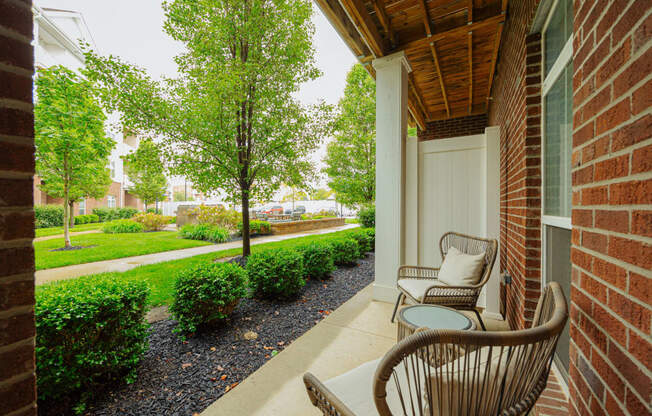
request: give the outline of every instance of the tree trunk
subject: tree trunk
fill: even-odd
[[[74,203],[75,202],[71,201],[69,203],[69,226],[70,228],[74,228],[74,223],[75,225],[74,218]]]
[[[64,219],[63,223],[64,227],[64,233],[65,247],[71,247],[71,244],[69,230],[70,214],[69,197],[67,183],[64,187]]]
[[[249,206],[249,201],[248,190],[243,190],[241,200],[242,216],[243,228],[242,226],[243,248],[243,257],[246,257],[250,255],[250,229]]]

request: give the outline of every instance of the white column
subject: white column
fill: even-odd
[[[419,231],[418,224],[418,214],[419,200],[418,187],[419,175],[418,177],[419,159],[418,151],[419,147],[417,137],[407,137],[406,150],[406,159],[405,170],[406,174],[405,197],[405,263],[412,265],[419,265],[418,252]]]
[[[485,234],[487,238],[496,238],[500,242],[499,230],[500,224],[500,127],[489,127],[485,129],[486,147],[486,173],[485,178],[486,200],[486,205]],[[500,310],[500,247],[499,245],[496,261],[485,289],[486,297],[486,301],[484,315],[491,318],[497,319],[501,319]]]
[[[411,69],[404,53],[400,52],[372,61],[376,74],[376,238],[374,300],[393,302],[398,294],[396,287],[396,275],[398,267],[404,262],[405,221],[404,217],[405,207],[404,189],[405,179],[405,149],[407,130],[407,113],[408,87],[407,76]]]

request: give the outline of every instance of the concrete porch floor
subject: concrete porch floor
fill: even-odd
[[[202,412],[202,416],[234,415],[297,416],[322,414],[310,402],[306,393],[302,379],[304,373],[310,371],[322,380],[326,380],[348,371],[366,362],[380,357],[396,343],[396,324],[389,323],[393,308],[392,304],[372,300],[372,286],[369,285],[294,342],[238,385],[235,389],[222,397]],[[504,321],[494,320],[482,317],[488,330],[508,330],[508,324]],[[469,312],[468,316],[473,319],[473,314]]]

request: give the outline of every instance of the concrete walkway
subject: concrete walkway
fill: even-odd
[[[241,415],[256,416],[301,416],[322,414],[309,401],[302,379],[304,372],[311,372],[323,381],[344,373],[364,363],[381,357],[395,344],[397,331],[396,324],[389,323],[393,308],[392,304],[372,300],[372,285],[369,285],[333,312],[239,384],[235,389],[216,401],[203,412],[201,416]],[[506,322],[482,317],[489,330],[507,330],[508,326]],[[467,316],[475,321],[473,314],[464,312]]]
[[[139,266],[173,260],[181,259],[228,249],[242,247],[242,241],[235,241],[227,243],[197,247],[123,258],[42,270],[35,272],[37,285],[49,282],[79,277],[86,275],[108,272],[123,272]],[[291,234],[267,236],[253,239],[250,244],[255,245],[270,242],[279,241],[311,235],[331,233],[357,227],[357,224],[347,224],[343,226]]]
[[[64,238],[64,234],[56,234],[58,235],[54,235],[39,237],[34,238],[34,242],[42,241],[60,238]],[[87,234],[98,233],[103,232],[100,230],[86,230],[88,231],[83,231],[77,232],[71,231],[70,234],[71,237]]]

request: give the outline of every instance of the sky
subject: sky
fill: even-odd
[[[172,77],[176,76],[176,65],[173,59],[182,49],[182,45],[172,40],[163,30],[164,15],[160,0],[34,0],[36,6],[78,11],[82,14],[93,38],[97,51],[101,54],[113,54],[131,63],[144,68],[155,78],[163,76]],[[313,5],[314,11],[313,22],[315,26],[314,44],[316,51],[316,63],[322,74],[321,78],[304,84],[296,97],[305,104],[313,104],[322,99],[330,104],[336,104],[343,94],[347,72],[356,61],[353,54],[341,39],[316,5]],[[313,160],[320,168],[325,151],[325,144],[313,156]]]

